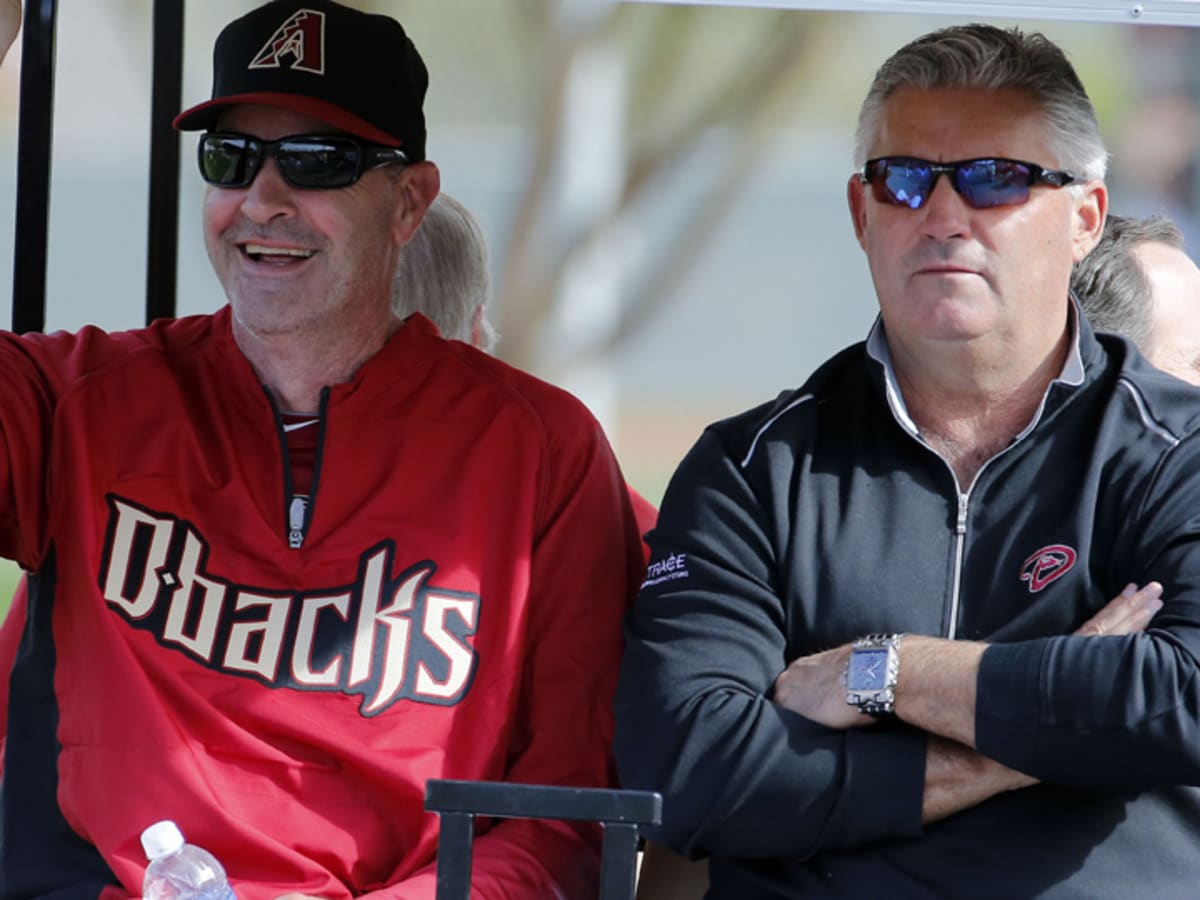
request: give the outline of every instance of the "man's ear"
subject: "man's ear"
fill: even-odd
[[[1075,210],[1073,252],[1073,260],[1077,263],[1083,259],[1100,240],[1108,210],[1108,193],[1104,182],[1096,180],[1082,185],[1083,196],[1079,199]]]
[[[851,175],[847,183],[847,199],[856,237],[861,247],[865,248],[864,239],[866,224],[866,194],[867,186],[859,174],[855,173]]]
[[[408,242],[420,224],[428,208],[440,191],[440,173],[435,164],[429,161],[422,161],[405,167],[397,178],[397,190],[398,198],[393,223],[394,235],[399,246]]]
[[[482,305],[477,306],[471,318],[470,329],[470,342],[472,346],[482,350],[487,351],[487,347],[484,347],[483,326],[483,320],[484,310]]]

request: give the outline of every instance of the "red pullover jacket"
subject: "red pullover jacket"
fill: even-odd
[[[433,897],[437,822],[422,810],[425,781],[435,777],[600,786],[611,784],[611,701],[620,650],[620,619],[642,569],[638,534],[617,465],[597,424],[573,397],[459,343],[442,341],[427,320],[414,316],[352,380],[323,391],[318,452],[301,548],[289,547],[289,474],[278,413],[233,341],[227,309],[134,332],[0,336],[0,551],[31,571],[28,620],[13,672],[3,778],[0,883],[5,894],[95,896],[106,891],[139,895],[145,862],[137,836],[151,822],[168,817],[224,863],[241,900],[296,891],[321,896]],[[594,891],[598,833],[570,824],[510,820],[484,824],[475,851],[475,895],[488,898],[578,896]]]

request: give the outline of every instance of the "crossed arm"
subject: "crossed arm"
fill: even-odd
[[[1079,627],[1063,616],[1023,634],[992,645],[915,636],[936,631],[917,617],[892,616],[911,632],[902,642],[896,717],[906,726],[863,728],[872,721],[845,704],[846,646],[798,660],[788,654],[788,630],[801,615],[811,631],[815,609],[789,607],[780,593],[772,507],[763,506],[771,486],[756,485],[714,429],[690,453],[670,487],[650,542],[661,560],[672,554],[687,562],[679,576],[645,587],[632,614],[618,695],[617,757],[625,785],[659,790],[664,796],[664,823],[656,838],[684,852],[755,858],[796,858],[920,836],[924,825],[1038,781],[1094,792],[1144,791],[1156,787],[1200,783],[1200,744],[1179,737],[1200,727],[1200,688],[1194,676],[1200,656],[1200,520],[1189,476],[1197,459],[1191,446],[1159,474],[1159,484],[1137,508],[1138,527],[1125,528],[1104,553],[1129,563],[1097,575],[1156,578],[1170,591],[1167,605],[1158,609],[1157,585],[1120,596]],[[845,640],[846,630],[835,626],[833,640]]]
[[[999,793],[1036,784],[1036,779],[985,757],[975,750],[975,715],[977,678],[986,644],[906,634],[899,646],[901,676],[895,692],[895,714],[899,719],[928,733],[926,772],[922,809],[922,821],[929,823],[974,806]],[[837,730],[868,726],[874,721],[846,703],[843,677],[850,652],[850,644],[794,660],[775,680],[774,701],[782,707]],[[1079,636],[1127,635],[1142,631],[1162,606],[1162,586],[1153,581],[1140,589],[1132,584],[1074,632]]]

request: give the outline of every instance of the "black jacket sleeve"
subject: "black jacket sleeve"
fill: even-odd
[[[775,705],[770,698],[774,680],[785,667],[786,609],[779,590],[771,519],[717,430],[706,431],[673,477],[650,539],[652,558],[647,577],[627,626],[627,645],[617,695],[616,753],[623,785],[662,792],[664,823],[656,837],[684,853],[748,857],[806,857],[815,853],[919,834],[926,741],[918,731],[878,726],[844,732],[831,730]]]

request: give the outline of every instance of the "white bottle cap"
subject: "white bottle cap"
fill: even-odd
[[[184,844],[184,838],[176,823],[170,820],[164,820],[153,824],[144,830],[141,835],[141,843],[148,859],[153,860],[179,850]]]

